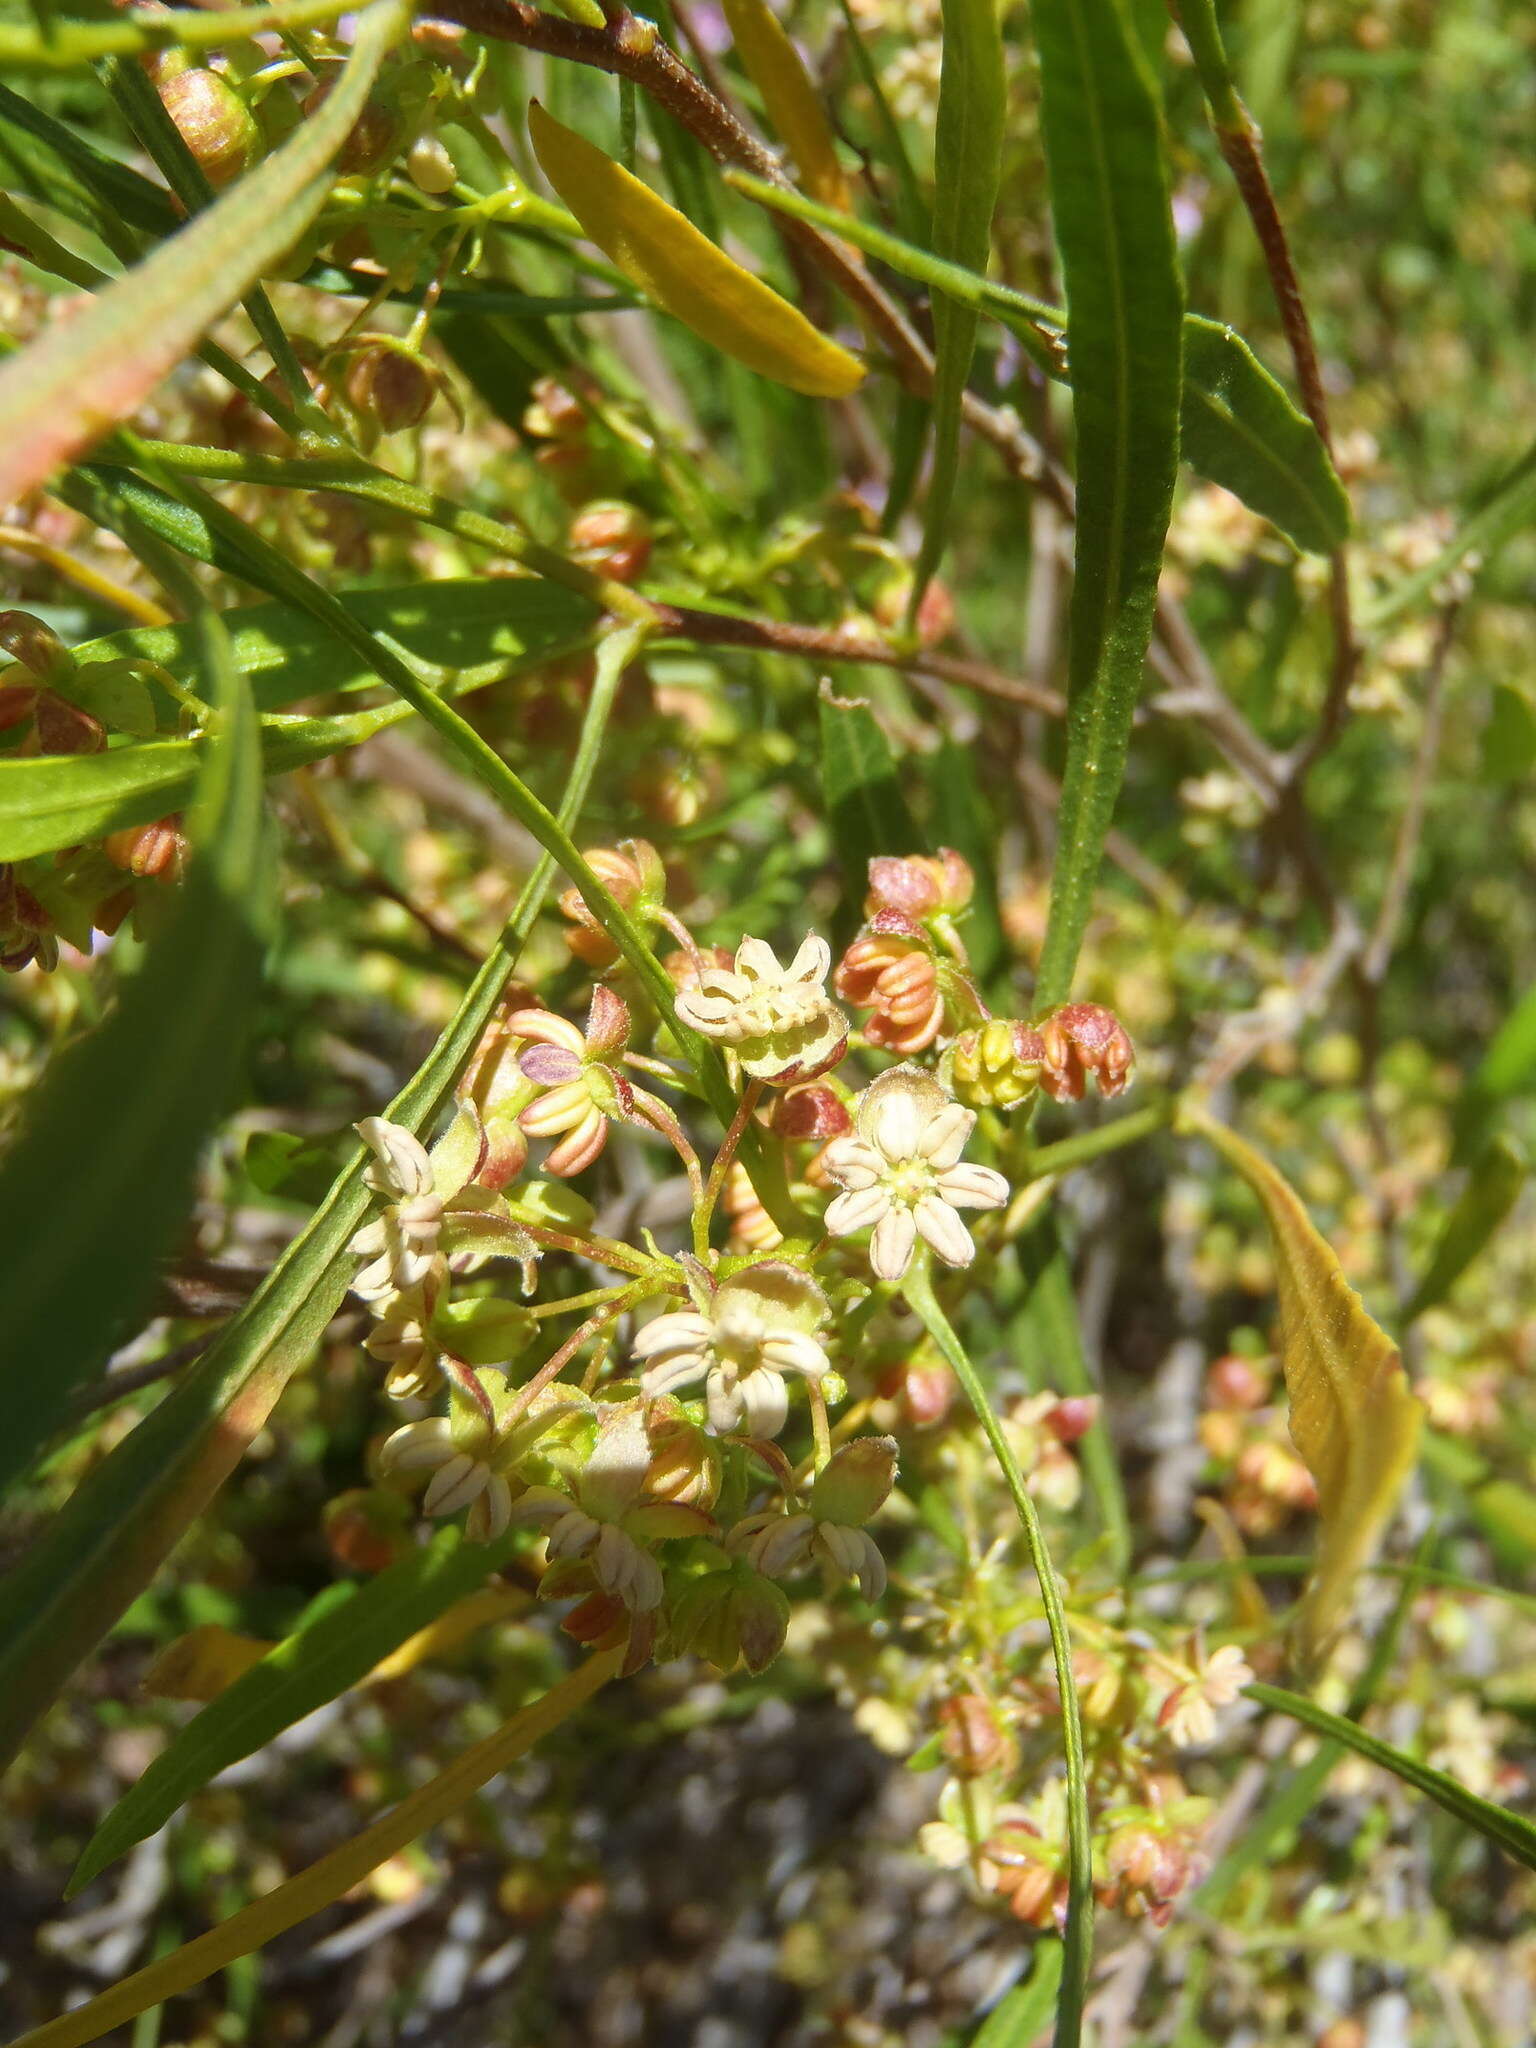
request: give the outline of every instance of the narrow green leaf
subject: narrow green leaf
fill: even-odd
[[[1321,1735],[1333,1739],[1431,1798],[1455,1819],[1502,1847],[1514,1860],[1536,1870],[1536,1825],[1473,1793],[1445,1772],[1432,1768],[1393,1745],[1371,1735],[1354,1722],[1327,1711],[1307,1697],[1259,1682],[1245,1688],[1245,1695],[1272,1710],[1286,1714]]]
[[[1234,329],[1195,314],[1183,316],[1184,362],[1181,406],[1182,454],[1194,469],[1235,494],[1305,551],[1328,552],[1348,535],[1348,498],[1314,427]],[[758,203],[805,220],[854,244],[892,269],[957,302],[984,310],[1012,331],[1045,375],[1069,383],[1069,359],[1062,335],[1066,317],[1062,310],[936,256],[884,231],[738,172],[727,172],[727,181]]]
[[[962,745],[947,734],[928,762],[932,837],[938,844],[951,847],[968,859],[976,879],[975,893],[963,925],[963,936],[973,974],[982,985],[1005,960],[1008,949],[1002,926],[995,872],[996,824],[980,784],[977,746]]]
[[[1067,999],[1121,782],[1156,600],[1157,583],[1177,464],[1183,307],[1158,91],[1121,0],[1032,0],[1042,79],[1042,121],[1055,231],[1066,291],[1078,486],[1074,584],[1070,609],[1068,730],[1050,914],[1036,991],[1042,1008]]]
[[[985,273],[991,244],[991,224],[999,187],[1006,102],[1006,75],[997,0],[942,0],[942,63],[935,138],[935,193],[930,238],[936,256]],[[943,555],[958,475],[962,403],[975,349],[978,315],[973,308],[942,296],[933,301],[935,368],[932,402],[933,454],[921,542],[908,608],[908,627],[912,627],[924,591]]]
[[[0,83],[0,120],[41,144],[65,174],[62,181],[57,170],[46,179],[48,189],[37,192],[82,225],[94,225],[107,204],[127,226],[158,237],[172,234],[182,225],[168,194],[141,173],[106,155],[53,115]],[[36,165],[41,159],[29,150],[25,161]]]
[[[1471,1078],[1457,1112],[1456,1160],[1464,1164],[1475,1152],[1500,1106],[1510,1099],[1536,1092],[1536,984],[1517,1001],[1495,1034],[1483,1058]]]
[[[401,0],[382,0],[362,17],[351,57],[326,104],[260,166],[236,183],[214,206],[164,243],[144,264],[107,287],[76,319],[23,350],[0,367],[0,502],[9,503],[37,485],[137,406],[271,262],[287,250],[322,206],[332,183],[327,169],[356,120],[380,63],[405,18]]]
[[[1351,521],[1348,496],[1314,427],[1231,327],[1194,315],[1186,315],[1183,326],[1184,368],[1181,425],[1183,456],[1193,467],[1270,520],[1300,549],[1329,553],[1347,538]]]
[[[185,1529],[215,1495],[293,1374],[305,1364],[345,1294],[350,1268],[345,1249],[367,1206],[360,1146],[307,1227],[293,1240],[251,1299],[164,1401],[99,1463],[0,1586],[0,1769],[10,1762],[35,1719],[153,1576]],[[541,857],[519,897],[507,927],[427,1059],[385,1114],[413,1131],[430,1128],[510,978],[553,874],[553,861]],[[571,825],[579,816],[629,649],[623,635],[605,643],[559,814]]]
[[[369,632],[386,632],[419,659],[445,667],[444,694],[457,696],[511,676],[585,643],[595,616],[584,600],[556,586],[529,580],[485,579],[352,594],[338,601]],[[189,798],[200,750],[192,740],[159,738],[83,756],[42,756],[0,761],[0,861],[44,854],[184,807]],[[267,714],[320,693],[351,693],[377,685],[376,674],[313,620],[285,605],[272,604],[224,614],[235,668],[250,682],[257,710]],[[365,711],[266,723],[259,737],[263,775],[272,775],[325,758],[411,716],[409,705],[396,701]],[[205,694],[208,681],[200,666],[192,627],[170,626],[117,633],[73,650],[84,687],[95,667],[126,655],[156,663]]]
[[[1379,632],[1403,613],[1429,598],[1448,575],[1472,555],[1479,574],[1506,543],[1536,521],[1536,445],[1522,456],[1480,506],[1467,517],[1436,559],[1398,584],[1366,612],[1363,623],[1368,631]]]
[[[168,47],[206,48],[223,47],[240,38],[330,22],[353,10],[348,0],[276,0],[273,5],[199,13],[193,10],[157,14],[137,9],[108,20],[60,23],[48,33],[14,23],[0,24],[0,65],[21,70],[54,71],[72,69],[106,54],[129,54]]]
[[[1427,1270],[1403,1314],[1405,1326],[1444,1299],[1473,1260],[1477,1258],[1512,1210],[1526,1181],[1530,1165],[1522,1149],[1511,1137],[1495,1137],[1471,1165],[1465,1187],[1445,1220]]]
[[[272,871],[264,833],[257,727],[247,688],[232,665],[223,626],[211,612],[197,623],[219,725],[203,745],[190,833],[194,857],[172,917],[105,1024],[55,1063],[0,1174],[0,1229],[11,1244],[29,1247],[6,1285],[7,1351],[13,1362],[0,1455],[0,1487],[23,1470],[67,1416],[73,1390],[102,1365],[124,1325],[153,1291],[154,1266],[188,1213],[198,1152],[235,1089],[271,924]],[[61,1175],[59,1162],[74,1159],[77,1168]]]
[[[428,1545],[359,1586],[345,1588],[345,1597],[317,1602],[293,1632],[193,1718],[109,1812],[84,1851],[67,1887],[71,1896],[136,1843],[154,1832],[220,1771],[261,1748],[283,1730],[352,1687],[404,1641],[483,1583],[510,1545],[485,1546],[463,1542],[457,1528],[439,1531]]]
[[[1012,1989],[997,2005],[970,2042],[970,2048],[1031,2048],[1052,2018],[1063,1972],[1064,1950],[1061,1941],[1049,1938],[1041,1940],[1035,1948],[1033,1967],[1026,1982]]]
[[[824,692],[820,701],[820,775],[827,812],[849,902],[861,901],[871,856],[910,853],[923,850],[924,841],[902,794],[896,764],[884,732],[865,701],[839,699]]]

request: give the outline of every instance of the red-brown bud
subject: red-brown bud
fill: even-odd
[[[792,1087],[776,1097],[770,1121],[773,1132],[790,1141],[827,1141],[852,1130],[852,1115],[844,1098],[830,1083],[815,1080]]]
[[[439,379],[432,366],[391,338],[381,337],[356,350],[349,363],[342,384],[347,399],[357,413],[388,435],[418,425],[430,409],[439,390]]]
[[[185,836],[180,828],[180,814],[174,814],[148,825],[127,828],[108,834],[103,841],[103,851],[114,865],[140,879],[179,878],[187,848]]]
[[[364,107],[335,158],[336,169],[347,175],[370,175],[379,170],[395,156],[403,138],[403,127],[397,115],[376,101],[370,101]],[[336,81],[327,80],[316,87],[303,103],[303,113],[311,118],[330,96]]]
[[[914,626],[918,644],[925,649],[937,647],[950,635],[955,625],[955,607],[949,588],[939,578],[931,578],[918,605]],[[904,627],[911,588],[911,577],[895,577],[885,583],[875,595],[871,609],[877,622],[889,633]]]
[[[1095,1080],[1101,1095],[1109,1099],[1122,1093],[1130,1084],[1135,1058],[1130,1039],[1112,1011],[1098,1004],[1065,1004],[1037,1022],[1044,1054],[1039,1084],[1057,1101],[1082,1100],[1090,1076]]]
[[[579,561],[619,583],[631,583],[643,573],[652,551],[652,523],[638,507],[618,500],[598,500],[581,509],[570,524],[569,537],[570,548]]]
[[[1262,1406],[1268,1397],[1270,1386],[1269,1376],[1255,1361],[1239,1354],[1228,1354],[1212,1362],[1206,1375],[1206,1403],[1219,1410],[1248,1411]]]
[[[45,754],[93,754],[106,750],[107,736],[105,726],[90,713],[49,690],[39,692],[34,711],[34,725],[38,750]]]
[[[836,993],[856,1007],[875,1011],[864,1031],[869,1042],[905,1056],[925,1049],[940,1035],[946,1007],[931,942],[920,927],[911,927],[904,913],[886,911],[882,920],[896,922],[897,929],[867,930],[849,946],[835,972]]]
[[[261,152],[261,132],[244,100],[224,76],[208,68],[191,68],[163,80],[156,86],[160,99],[210,184],[219,189],[250,168]]]
[[[958,1778],[974,1778],[1009,1767],[1016,1760],[1017,1745],[992,1703],[976,1694],[963,1694],[943,1701],[938,1710],[944,1755]]]
[[[876,856],[869,861],[865,911],[871,918],[884,910],[900,911],[916,921],[941,913],[955,914],[968,906],[974,891],[974,876],[968,862],[951,848],[941,848],[938,855]]]

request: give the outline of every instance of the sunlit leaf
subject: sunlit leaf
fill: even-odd
[[[185,743],[196,773],[197,799],[190,824],[192,861],[171,917],[104,1024],[54,1064],[0,1173],[0,1230],[8,1243],[28,1246],[7,1281],[5,1314],[10,1372],[0,1447],[0,1486],[22,1472],[67,1417],[74,1389],[100,1368],[154,1288],[154,1262],[170,1246],[190,1207],[198,1154],[235,1089],[272,922],[272,870],[264,826],[258,733],[248,688],[231,661],[222,623],[210,612],[192,628],[202,643],[201,666],[219,721],[207,741]]]
[[[1266,1159],[1228,1128],[1190,1105],[1181,1114],[1181,1126],[1206,1138],[1246,1179],[1264,1209],[1272,1236],[1279,1298],[1281,1358],[1289,1400],[1291,1436],[1317,1487],[1322,1540],[1298,1625],[1298,1650],[1304,1662],[1314,1661],[1344,1614],[1355,1574],[1371,1555],[1415,1459],[1423,1408],[1409,1389],[1397,1348],[1370,1316],[1288,1182]]]
[[[413,585],[409,589],[348,594],[340,600],[350,615],[374,633],[386,632],[416,656],[451,671],[450,695],[486,686],[578,645],[588,636],[595,614],[578,596],[546,582],[497,580]],[[0,761],[0,861],[38,856],[184,807],[189,798],[201,749],[190,739],[158,738],[91,755],[30,757]],[[357,692],[378,682],[372,670],[304,614],[274,603],[225,613],[235,668],[249,679],[258,710],[269,714],[310,695]],[[397,700],[370,710],[268,722],[260,734],[263,774],[270,775],[326,758],[411,715]],[[70,693],[95,708],[93,672],[125,656],[158,665],[199,691],[207,688],[191,627],[173,626],[117,633],[74,649],[78,683]]]
[[[1065,288],[1076,450],[1077,518],[1069,636],[1069,710],[1050,910],[1035,995],[1041,1007],[1067,999],[1121,782],[1152,623],[1178,455],[1183,305],[1158,89],[1121,0],[1034,0],[1032,11],[1040,57],[1043,131],[1053,219]]]
[[[1287,1714],[1315,1732],[1337,1742],[1431,1798],[1455,1819],[1498,1845],[1519,1863],[1536,1870],[1536,1825],[1472,1792],[1447,1773],[1429,1766],[1394,1745],[1368,1733],[1355,1722],[1333,1714],[1306,1697],[1260,1682],[1244,1688],[1246,1696],[1273,1710]]]
[[[132,412],[256,278],[291,246],[320,209],[331,187],[328,167],[357,118],[380,63],[405,18],[399,0],[385,0],[362,16],[352,54],[328,100],[286,142],[202,215],[167,240],[140,266],[106,288],[89,307],[0,366],[0,504],[14,501]]]
[[[1032,2048],[1052,2020],[1063,1970],[1064,1951],[1060,1940],[1046,1939],[1036,1944],[1033,1962],[1027,1981],[1005,1994],[971,2040],[970,2048]]]
[[[846,350],[817,331],[798,310],[718,248],[682,215],[600,150],[556,120],[535,102],[529,107],[529,129],[539,161],[554,188],[592,240],[650,299],[716,348],[763,375],[813,397],[847,396],[863,380],[863,366]]]
[[[806,189],[824,203],[838,207],[849,204],[848,187],[838,157],[831,125],[821,99],[790,38],[764,0],[723,0],[723,9],[736,51],[761,97],[768,122],[787,149]]]
[[[1181,408],[1181,455],[1198,472],[1234,493],[1302,549],[1327,553],[1348,535],[1348,498],[1315,428],[1234,329],[1196,314],[1184,315],[1184,361]],[[955,302],[985,311],[1013,332],[1045,375],[1070,382],[1064,311],[868,224],[741,173],[729,173],[728,181],[758,203],[808,221],[849,241],[890,268]]]

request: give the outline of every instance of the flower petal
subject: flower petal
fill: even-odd
[[[735,957],[736,973],[757,982],[781,983],[787,977],[774,951],[764,940],[748,936],[739,943]]]
[[[647,1368],[641,1376],[641,1392],[649,1399],[671,1394],[703,1378],[710,1368],[710,1358],[702,1352],[689,1351],[665,1358]]]
[[[368,1117],[355,1125],[359,1134],[375,1153],[377,1161],[366,1170],[365,1180],[375,1191],[406,1196],[426,1192],[433,1187],[432,1167],[425,1149],[409,1130],[380,1117]]]
[[[880,1099],[870,1120],[869,1135],[876,1147],[890,1163],[897,1164],[911,1160],[915,1155],[925,1125],[919,1104],[906,1089],[895,1089],[888,1092]]]
[[[637,1333],[632,1345],[632,1355],[638,1359],[650,1359],[665,1351],[699,1349],[707,1343],[711,1326],[702,1314],[687,1309],[658,1315]]]
[[[918,1231],[939,1257],[952,1266],[970,1265],[975,1255],[974,1241],[956,1211],[937,1195],[930,1193],[923,1195],[916,1206],[914,1218]]]
[[[792,1331],[770,1333],[763,1341],[761,1349],[764,1365],[779,1373],[793,1372],[808,1378],[820,1378],[829,1368],[829,1360],[821,1344],[808,1334]]]
[[[894,1283],[904,1276],[911,1259],[916,1239],[916,1226],[911,1210],[903,1206],[892,1206],[876,1225],[870,1247],[871,1266],[880,1279]]]
[[[709,1424],[717,1434],[729,1434],[737,1428],[745,1412],[745,1405],[734,1368],[716,1365],[710,1372],[706,1389]]]
[[[802,942],[784,976],[785,980],[819,985],[824,983],[831,967],[831,953],[827,940],[816,934],[809,934]]]
[[[952,1102],[936,1112],[929,1120],[919,1140],[919,1151],[938,1171],[956,1164],[976,1123],[976,1113],[960,1104]]]
[[[752,1436],[772,1439],[783,1428],[788,1413],[788,1394],[783,1378],[775,1371],[760,1367],[745,1374],[738,1383],[738,1394],[744,1410],[746,1431]]]
[[[892,1197],[887,1187],[878,1185],[838,1195],[829,1205],[823,1220],[827,1229],[835,1235],[847,1235],[880,1222],[891,1211]]]
[[[491,1476],[489,1467],[473,1458],[461,1453],[451,1459],[436,1472],[423,1498],[423,1511],[430,1516],[450,1515],[467,1505],[481,1493]]]
[[[823,1153],[823,1163],[828,1173],[844,1187],[853,1191],[870,1187],[886,1173],[886,1162],[872,1147],[856,1137],[845,1137],[834,1140]]]
[[[936,1190],[950,1206],[988,1209],[1003,1206],[1009,1198],[1010,1185],[1002,1174],[988,1167],[965,1163],[947,1168],[936,1176]]]

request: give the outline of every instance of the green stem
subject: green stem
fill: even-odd
[[[1172,1124],[1176,1103],[1170,1095],[1098,1128],[1052,1144],[1031,1149],[1026,1156],[1026,1176],[1033,1178],[1059,1173],[1091,1162],[1127,1145],[1134,1144]]]
[[[937,1302],[924,1256],[907,1274],[901,1290],[958,1379],[982,1427],[1005,1480],[1024,1533],[1049,1627],[1062,1714],[1068,1814],[1068,1911],[1064,1937],[1064,1967],[1054,2048],[1078,2048],[1092,1951],[1092,1842],[1088,1810],[1084,1746],[1067,1619],[1060,1589],[1033,1499],[979,1373]]]
[[[133,10],[112,21],[63,24],[45,33],[39,26],[0,25],[0,69],[55,71],[76,68],[109,54],[133,55],[148,50],[170,47],[196,49],[226,46],[234,41],[283,28],[329,24],[354,9],[357,0],[279,0],[277,5],[201,13],[191,10],[169,12]]]

